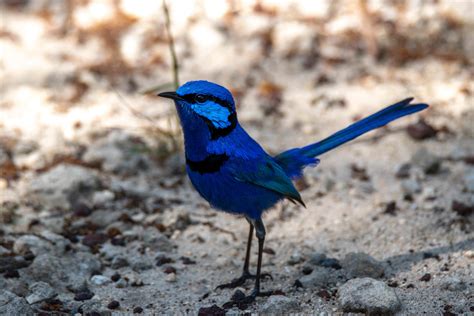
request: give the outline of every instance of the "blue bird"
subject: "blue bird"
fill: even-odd
[[[315,166],[320,162],[317,157],[367,132],[385,125],[394,120],[427,109],[427,104],[411,104],[412,98],[408,98],[385,108],[357,122],[318,142],[304,147],[291,149],[272,157],[239,125],[233,95],[225,88],[209,81],[190,81],[179,87],[176,92],[162,92],[159,96],[174,100],[183,130],[187,173],[195,189],[216,209],[244,216],[250,225],[246,252],[242,276],[232,282],[219,286],[219,288],[231,288],[242,285],[248,279],[255,279],[255,286],[251,294],[241,299],[251,303],[257,296],[269,296],[271,292],[260,292],[260,280],[266,275],[261,273],[262,254],[266,232],[262,218],[262,213],[273,206],[279,201],[285,199],[306,206],[292,181],[302,176],[303,169],[307,166]],[[256,275],[249,274],[249,260],[254,228],[258,243],[258,257]]]

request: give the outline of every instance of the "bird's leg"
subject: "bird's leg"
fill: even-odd
[[[266,233],[265,228],[261,219],[256,220],[252,220],[253,225],[255,229],[258,240],[258,251],[257,272],[255,278],[255,285],[253,290],[250,295],[246,296],[240,291],[236,291],[230,301],[223,305],[227,307],[237,306],[242,309],[245,309],[248,305],[255,301],[256,297],[261,296],[270,296],[275,292],[271,291],[264,292],[260,291],[260,281],[262,276],[261,272],[261,268],[263,251],[264,242]]]
[[[266,233],[263,222],[260,217],[259,219],[253,221],[254,226],[256,231],[256,235],[258,239],[258,252],[257,271],[255,281],[255,286],[252,292],[248,298],[253,299],[258,296],[269,296],[274,292],[270,291],[266,292],[261,292],[260,290],[261,270],[263,251],[264,242]]]
[[[253,222],[250,219],[246,218],[249,223],[250,228],[249,229],[248,239],[247,244],[246,253],[242,275],[240,277],[233,280],[229,283],[222,284],[216,287],[218,289],[229,288],[234,288],[242,285],[249,279],[253,279],[257,277],[249,272],[249,265],[251,249],[252,240],[253,236],[254,226]],[[261,277],[267,277],[272,278],[270,274],[264,273]]]

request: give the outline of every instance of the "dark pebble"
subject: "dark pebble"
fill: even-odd
[[[209,307],[204,307],[200,308],[198,312],[198,316],[214,316],[214,315],[218,316],[225,315],[226,311],[222,308],[214,304],[215,305],[213,305]]]
[[[125,240],[124,238],[114,237],[111,240],[111,244],[115,246],[125,246],[126,244]]]
[[[166,266],[168,267],[164,268],[163,272],[167,274],[174,273],[176,273],[176,268],[175,268],[171,266]]]
[[[16,270],[8,270],[4,273],[4,277],[7,278],[19,278],[20,276],[18,271]]]
[[[157,266],[161,266],[165,264],[172,263],[174,263],[174,260],[171,258],[167,257],[163,255],[158,255],[156,259],[156,264]]]
[[[302,283],[298,280],[296,280],[293,285],[293,286],[297,288],[301,288],[303,287]]]
[[[388,286],[391,287],[398,287],[399,285],[397,281],[395,280],[388,280],[387,283]]]
[[[338,260],[334,258],[326,258],[322,260],[321,261],[319,264],[320,266],[328,268],[332,268],[338,270],[342,268]]]
[[[420,281],[422,281],[427,282],[431,280],[431,274],[429,273],[427,273],[423,275],[420,279]]]
[[[193,260],[187,257],[184,257],[184,256],[180,258],[183,264],[187,265],[190,264],[196,264],[196,261]]]
[[[455,200],[453,200],[452,203],[452,210],[461,216],[468,216],[474,213],[474,205],[468,205],[462,202]]]
[[[430,138],[435,137],[437,133],[437,130],[423,120],[421,120],[416,123],[408,125],[406,129],[407,132],[410,137],[416,140],[422,140]]]
[[[423,255],[423,259],[429,259],[433,258],[439,261],[440,260],[441,260],[440,256],[438,254],[434,254],[430,252],[424,252]]]
[[[352,178],[357,179],[361,181],[369,181],[370,179],[365,168],[358,166],[355,164],[351,164],[351,174]]]
[[[317,292],[317,295],[322,298],[326,301],[329,301],[331,298],[331,294],[326,290],[322,289]]]
[[[120,307],[120,303],[118,301],[114,300],[110,302],[107,306],[108,309],[116,309]]]
[[[143,308],[138,306],[134,308],[133,311],[134,314],[139,314],[143,313]]]
[[[407,163],[405,163],[400,166],[395,175],[397,178],[402,179],[408,178],[410,176],[411,164]]]
[[[115,273],[115,274],[111,276],[111,280],[114,282],[117,282],[119,279],[120,281],[121,275],[117,273]]]
[[[397,205],[395,201],[389,201],[385,206],[385,208],[383,212],[384,214],[395,215],[396,215],[397,207]]]
[[[75,301],[81,301],[90,300],[95,294],[93,292],[87,291],[85,292],[80,292],[75,295],[74,298]]]
[[[84,236],[82,243],[83,244],[89,247],[94,247],[98,245],[102,244],[106,242],[108,238],[108,236],[102,233],[95,233]]]
[[[408,289],[415,288],[414,284],[410,284],[412,283],[409,284],[405,287]]]
[[[304,266],[302,270],[302,272],[304,275],[308,275],[312,273],[313,269],[312,267],[308,266]]]
[[[93,210],[87,205],[84,203],[81,202],[77,203],[72,206],[72,210],[74,215],[80,217],[86,217],[93,213],[92,212]]]

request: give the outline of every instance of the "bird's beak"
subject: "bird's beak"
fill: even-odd
[[[182,97],[175,92],[171,91],[173,92],[163,92],[158,94],[158,96],[175,100],[185,100]]]

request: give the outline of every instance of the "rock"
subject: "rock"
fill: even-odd
[[[367,254],[363,253],[350,253],[345,256],[345,258],[341,261],[341,265],[346,272],[349,278],[364,277],[378,278],[384,275],[384,265]]]
[[[358,278],[350,280],[339,288],[339,302],[344,312],[362,312],[371,315],[381,314],[386,315],[392,314],[400,309],[401,304],[394,290],[386,285],[384,282],[375,280],[370,278]]]
[[[165,276],[165,280],[168,282],[176,282],[177,278],[176,273],[170,273]]]
[[[468,192],[474,192],[474,170],[470,170],[470,171],[464,174],[463,176],[463,180],[465,187]]]
[[[106,204],[106,203],[114,200],[115,199],[115,195],[112,191],[106,190],[102,190],[104,191],[95,192],[93,195],[92,199],[93,205],[98,206],[100,206]]]
[[[0,315],[23,315],[21,316],[35,315],[32,309],[24,298],[19,297],[11,292],[4,290],[0,290]]]
[[[55,167],[32,180],[27,188],[25,196],[30,200],[43,206],[48,209],[67,209],[71,208],[73,204],[85,199],[90,199],[93,192],[99,188],[100,182],[96,173],[89,169],[80,166],[63,164]]]
[[[118,255],[112,259],[111,266],[113,269],[117,269],[128,266],[129,264],[129,263],[126,257],[122,256],[123,255]]]
[[[290,265],[294,265],[299,263],[303,261],[303,259],[301,253],[299,251],[295,251],[290,257],[287,262]]]
[[[450,291],[464,291],[467,287],[466,283],[464,282],[460,279],[456,277],[448,277],[441,282],[440,287],[443,289]]]
[[[58,295],[57,294],[57,293],[48,283],[44,282],[37,282],[30,285],[29,289],[31,293],[26,297],[26,299],[29,304],[33,304],[37,303],[53,298]]]
[[[304,276],[299,279],[300,284],[305,288],[314,288],[327,287],[328,285],[332,285],[337,283],[338,279],[342,277],[341,273],[332,269],[316,266],[313,271],[309,274]]]
[[[120,131],[113,131],[105,137],[98,140],[90,146],[82,157],[87,163],[100,164],[105,171],[122,174],[133,174],[140,170],[146,170],[150,168],[151,163],[148,157],[140,152],[147,146],[140,140],[124,133]]]
[[[396,170],[395,176],[400,179],[404,179],[409,178],[411,169],[411,164],[409,163],[404,163],[400,165],[399,165]]]
[[[93,277],[92,275],[91,282],[92,284],[101,286],[104,285],[108,284],[112,282],[111,279],[105,276],[101,275],[94,275]]]
[[[413,163],[421,168],[427,174],[436,174],[440,171],[441,163],[441,158],[428,151],[426,148],[419,148],[415,153],[412,158]]]
[[[422,187],[418,180],[414,179],[408,179],[401,182],[401,186],[404,193],[409,195],[413,195],[422,191]]]
[[[278,314],[278,315],[283,313],[288,314],[296,313],[301,311],[301,307],[298,301],[294,299],[281,295],[274,295],[269,297],[265,304],[261,307],[260,312],[262,314],[274,315]]]
[[[55,288],[63,289],[65,287],[73,291],[81,288],[93,274],[101,270],[101,263],[94,255],[84,252],[79,252],[73,255],[60,257],[49,254],[42,254],[36,257],[31,265],[26,269],[25,274],[33,280],[47,282]]]
[[[142,228],[139,235],[142,238],[144,245],[154,252],[169,252],[173,250],[173,243],[163,234],[154,227],[149,227],[144,230]]]
[[[41,254],[53,252],[59,254],[63,254],[67,248],[71,244],[69,240],[57,234],[53,233],[49,231],[44,231],[40,234],[43,238],[33,235],[24,235],[15,240],[13,248],[15,253],[23,255],[30,253],[32,253],[36,256]]]
[[[130,265],[134,271],[144,271],[153,268],[154,264],[153,259],[146,256],[134,256],[130,258]]]
[[[309,261],[307,261],[311,264],[316,265],[320,265],[321,262],[327,258],[325,254],[323,253],[315,253],[311,255]]]

